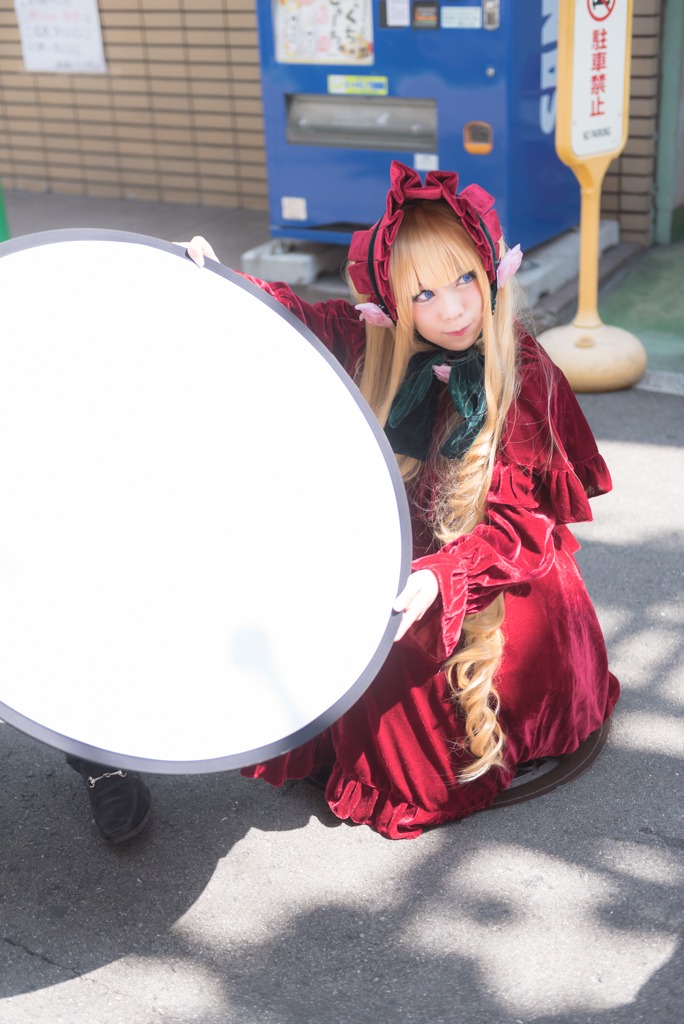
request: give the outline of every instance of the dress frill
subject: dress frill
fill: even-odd
[[[395,792],[385,791],[354,776],[337,761],[333,766],[325,787],[325,800],[333,814],[341,820],[368,825],[385,838],[394,840],[418,838],[426,828],[431,828],[459,818],[463,818],[491,806],[497,794],[508,786],[515,773],[513,768],[506,766],[491,773],[484,779],[467,784],[469,789],[469,801],[455,813],[453,807],[442,810],[422,807],[409,800],[400,800]],[[322,768],[329,769],[329,765],[322,765],[316,755],[316,740],[278,758],[242,771],[244,776],[263,779],[277,788],[289,780],[317,778]]]
[[[571,465],[566,458],[562,466],[538,467],[501,462],[495,465],[491,487],[488,496],[488,504],[510,505],[531,508],[536,504],[534,497],[526,486],[525,479],[532,471],[540,474],[548,491],[549,500],[558,524],[564,524],[591,521],[593,517],[588,498],[609,492],[612,486],[610,475],[604,460],[597,451],[580,465]]]
[[[357,824],[371,824],[374,830],[386,838],[395,839],[419,838],[425,828],[435,827],[455,819],[453,812],[424,809],[409,801],[397,801],[396,797],[350,776],[338,766],[334,770],[326,790],[326,800],[333,813],[342,820],[349,820]],[[497,773],[498,777],[494,786],[488,786],[486,792],[478,798],[471,799],[467,813],[459,816],[464,817],[490,806],[496,795],[510,783],[514,773],[504,770]]]

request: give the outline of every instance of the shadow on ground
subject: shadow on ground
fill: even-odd
[[[88,1019],[90,1024],[171,1022],[175,1024],[368,1024],[452,1024],[463,1019],[492,1024],[680,1024],[683,993],[682,914],[684,887],[684,746],[681,723],[683,662],[681,524],[681,399],[633,393],[582,399],[592,424],[614,458],[618,492],[596,504],[597,522],[578,529],[583,546],[579,558],[608,639],[612,665],[624,685],[610,740],[600,759],[579,780],[536,801],[482,814],[431,832],[415,842],[387,842],[368,830],[336,823],[316,793],[299,784],[282,792],[233,774],[151,779],[155,815],[148,835],[123,851],[103,848],[90,825],[81,781],[64,763],[62,755],[0,725],[0,768],[2,772],[1,989],[7,1021]]]

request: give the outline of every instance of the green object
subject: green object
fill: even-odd
[[[0,242],[4,241],[10,238],[9,227],[6,214],[4,202],[4,197],[1,184],[0,185]]]
[[[675,242],[684,240],[684,205],[680,205],[674,210],[672,218],[672,241]]]
[[[487,412],[484,384],[484,356],[472,347],[461,354],[442,351],[416,353],[409,362],[406,376],[393,401],[385,431],[394,452],[423,460],[428,458],[440,401],[441,388],[433,371],[435,367],[445,367],[448,374],[448,389],[455,408],[463,419],[440,449],[440,454],[450,459],[462,457],[468,449],[483,426]]]
[[[639,338],[647,352],[649,369],[684,373],[684,291],[682,287],[682,269],[684,265],[684,241],[668,245],[654,246],[615,283],[608,286],[600,304],[601,317],[605,323],[625,329]]]
[[[661,95],[659,116],[656,173],[656,213],[654,231],[654,242],[666,245],[681,238],[681,208],[675,208],[677,189],[677,144],[681,137],[681,126],[679,105],[681,92],[681,68],[684,57],[684,4],[668,2],[665,6],[660,59],[661,73]]]

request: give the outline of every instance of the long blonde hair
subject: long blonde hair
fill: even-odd
[[[469,271],[474,273],[483,298],[482,338],[477,343],[484,355],[487,413],[484,425],[463,458],[451,461],[435,454],[428,468],[439,482],[429,515],[434,535],[441,545],[468,533],[485,518],[485,503],[506,419],[517,390],[516,346],[510,285],[499,291],[493,314],[489,281],[471,238],[445,202],[419,201],[404,206],[404,218],[392,248],[390,282],[397,309],[397,325],[392,329],[367,325],[367,346],[359,377],[359,388],[384,426],[394,398],[405,375],[411,355],[431,347],[416,336],[413,320],[413,298],[424,288],[434,289],[450,284]],[[471,781],[503,762],[504,731],[498,720],[499,699],[493,682],[502,656],[504,603],[501,595],[484,611],[464,617],[461,643],[443,666],[452,694],[464,714],[467,746],[475,760],[461,772],[461,781]],[[423,473],[426,465],[405,456],[396,456],[406,483]],[[454,427],[455,414],[446,429],[447,434]]]

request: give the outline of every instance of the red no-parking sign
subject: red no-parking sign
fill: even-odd
[[[596,156],[617,155],[624,146],[627,136],[629,64],[631,36],[632,0],[561,0],[559,15],[559,109],[557,139],[558,154],[568,163]]]
[[[605,20],[612,12],[616,4],[616,0],[587,0],[587,4],[591,17],[598,21]]]

